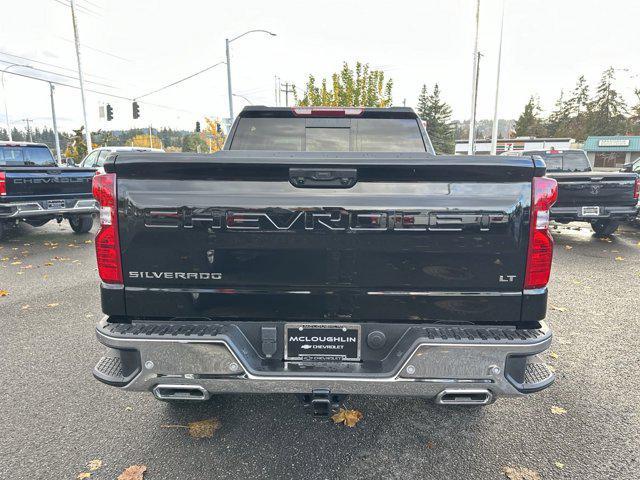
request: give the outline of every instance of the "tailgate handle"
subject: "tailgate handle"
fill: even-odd
[[[357,181],[357,169],[305,168],[289,168],[290,183],[296,187],[303,188],[349,188],[355,185]]]

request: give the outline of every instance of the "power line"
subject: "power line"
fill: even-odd
[[[79,90],[79,86],[66,84],[52,80],[48,80],[43,78],[31,76],[24,74],[15,72],[7,71],[6,74],[13,75],[36,80],[57,85]],[[165,105],[152,103],[145,101],[140,101],[141,104],[177,111],[180,111],[197,115],[204,115],[203,113]],[[126,100],[130,102],[134,100],[133,98],[115,94],[89,89],[85,89],[85,91],[105,96],[106,97]]]
[[[157,89],[147,93],[135,97],[135,99],[140,99],[158,92],[180,83],[192,78],[207,71],[212,69],[217,66],[226,63],[222,61],[207,67],[195,73],[176,81]]]
[[[117,59],[128,62],[131,62],[131,60],[109,52],[93,47],[87,45],[83,43],[83,48],[89,49],[105,55],[110,56]],[[58,38],[69,43],[74,43],[74,40],[69,39],[59,36],[55,36]]]
[[[94,12],[86,7],[85,7],[81,5],[77,5],[76,8],[77,8],[83,13],[85,13],[96,17],[100,17],[103,16],[98,13]],[[66,7],[70,7],[70,4],[65,2],[61,0],[52,0],[55,2]]]
[[[51,70],[46,70],[28,65],[18,65],[16,66],[29,68],[37,71],[54,75],[65,78],[73,79],[74,80],[78,80],[78,78],[71,76],[55,72],[49,71]],[[98,82],[87,81],[87,83],[91,83],[97,85],[104,86],[110,88],[117,88],[110,85]],[[5,63],[13,63],[3,60],[0,59],[0,62]]]
[[[63,70],[72,72],[76,72],[78,70],[69,67],[65,67],[46,62],[26,57],[5,52],[0,51],[0,55],[2,55],[27,61],[44,65]],[[92,74],[87,74],[92,77],[112,81],[108,78]],[[4,60],[0,60],[0,62],[10,63]]]

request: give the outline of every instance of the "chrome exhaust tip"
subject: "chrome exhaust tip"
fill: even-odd
[[[197,385],[171,385],[161,384],[155,386],[152,391],[155,397],[159,400],[168,401],[175,400],[198,401],[205,401],[210,398],[210,394],[204,387]]]
[[[493,393],[486,389],[445,389],[438,394],[435,399],[435,404],[446,405],[486,405],[492,403],[494,399]]]

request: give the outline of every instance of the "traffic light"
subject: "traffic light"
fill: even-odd
[[[106,117],[107,121],[109,121],[113,120],[113,109],[111,105],[107,103],[106,108]]]
[[[137,101],[133,101],[132,106],[133,115],[133,119],[138,119],[140,116],[140,110],[139,105]]]
[[[196,121],[195,131],[196,133],[200,133],[201,130],[200,123],[199,121]]]
[[[222,128],[220,122],[216,121],[216,131],[218,134],[222,133]]]

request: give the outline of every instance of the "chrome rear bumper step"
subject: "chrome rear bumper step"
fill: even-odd
[[[260,359],[249,345],[242,344],[244,336],[236,334],[239,327],[232,322],[168,323],[164,322],[123,324],[109,323],[106,318],[96,326],[97,339],[109,348],[109,358],[120,355],[119,370],[114,374],[120,382],[109,382],[103,365],[95,375],[99,380],[133,391],[152,391],[156,397],[165,400],[173,399],[202,400],[213,394],[230,393],[304,393],[327,390],[336,395],[363,394],[401,396],[418,396],[435,399],[438,404],[479,405],[491,403],[499,396],[519,396],[548,387],[555,377],[536,356],[550,347],[552,335],[547,325],[543,323],[537,329],[523,330],[505,328],[432,326],[428,325],[411,327],[416,336],[388,356],[394,360],[386,370],[375,371],[370,362],[334,362],[309,364]],[[119,362],[110,359],[109,365]]]

